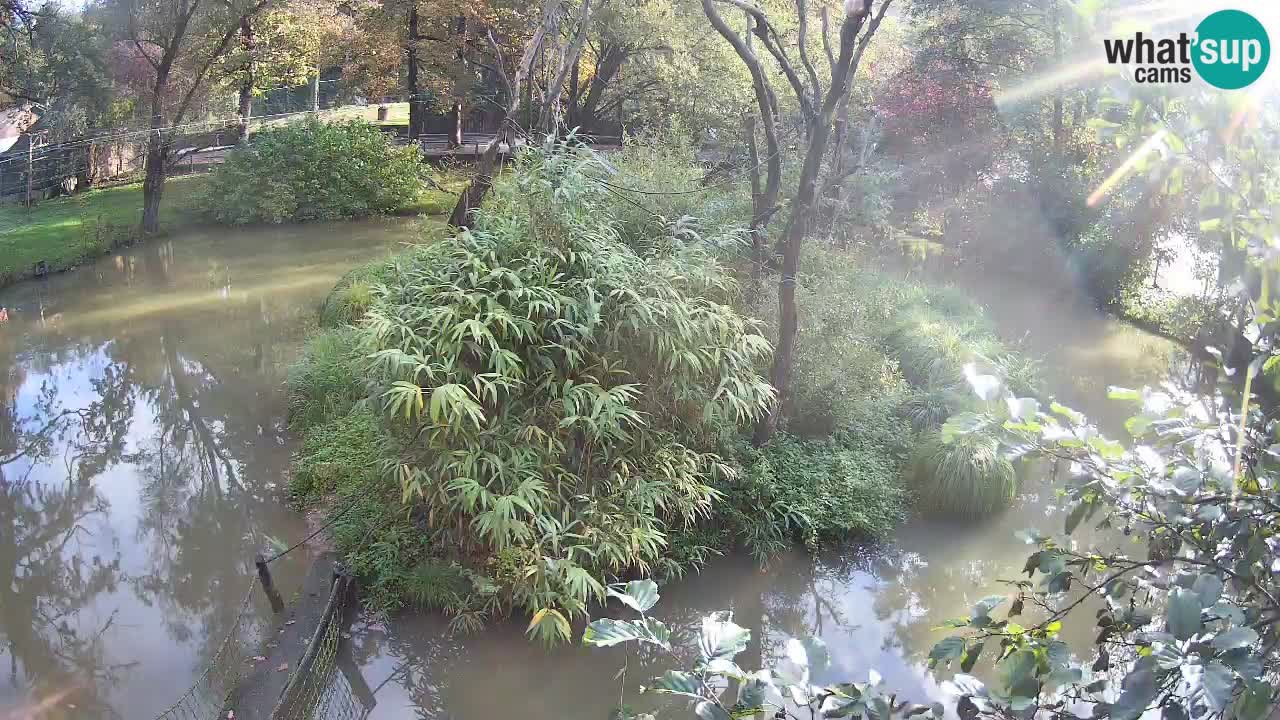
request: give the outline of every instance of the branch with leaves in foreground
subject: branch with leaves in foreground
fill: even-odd
[[[864,718],[870,720],[927,716],[935,720],[944,719],[943,704],[923,705],[897,702],[895,695],[882,691],[878,674],[872,671],[867,682],[820,686],[811,684],[811,677],[825,670],[830,659],[825,645],[818,637],[789,638],[784,646],[784,655],[773,667],[749,671],[738,666],[733,658],[747,647],[752,631],[733,622],[731,612],[721,611],[702,618],[693,666],[687,670],[669,670],[646,686],[650,692],[689,700],[695,716],[704,720],[727,720],[761,713],[798,720],[822,717]],[[622,602],[639,616],[634,620],[600,619],[590,623],[583,636],[583,644],[596,648],[635,643],[652,647],[681,666],[686,663],[686,654],[673,647],[671,629],[647,614],[658,602],[657,585],[651,579],[609,585],[607,595]]]

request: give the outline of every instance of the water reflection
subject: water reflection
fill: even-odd
[[[302,535],[301,523],[281,502],[288,449],[281,385],[320,298],[342,271],[413,236],[413,228],[403,222],[254,230],[219,237],[199,232],[102,260],[91,267],[0,293],[9,320],[0,325],[0,659],[8,669],[0,683],[0,706],[51,718],[147,718],[165,707],[190,684],[232,625],[252,571],[251,554],[271,536],[290,541]],[[305,559],[289,557],[276,576],[286,593],[297,584]]]

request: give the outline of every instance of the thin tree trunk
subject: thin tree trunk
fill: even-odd
[[[406,88],[409,104],[409,122],[408,133],[410,138],[417,138],[421,134],[425,119],[420,96],[419,79],[419,63],[417,43],[420,38],[419,31],[419,14],[416,0],[411,0],[407,17],[408,29],[406,52],[407,73]]]
[[[1064,106],[1063,91],[1061,87],[1057,87],[1054,92],[1052,111],[1052,145],[1055,158],[1060,158],[1064,141]],[[1059,0],[1050,0],[1051,4],[1052,39],[1055,64],[1060,67],[1062,62],[1062,46],[1061,23],[1059,11]]]
[[[854,68],[855,50],[859,49],[858,34],[870,12],[870,0],[866,0],[845,17],[841,27],[838,58],[832,74],[830,87],[819,111],[814,118],[798,188],[785,234],[782,249],[782,275],[779,282],[779,340],[775,352],[771,380],[778,394],[768,413],[758,422],[753,440],[758,445],[763,445],[771,439],[788,402],[798,328],[798,314],[795,299],[795,287],[800,266],[800,251],[813,220],[818,178],[827,150],[836,111],[843,97],[848,93]],[[884,0],[876,21],[883,17],[892,0]],[[862,47],[869,41],[876,26],[874,24],[862,41]]]
[[[768,224],[776,210],[781,184],[781,154],[777,135],[776,112],[776,102],[766,76],[751,46],[752,23],[756,20],[748,13],[746,40],[737,36],[720,15],[714,4],[714,0],[702,0],[703,11],[713,26],[732,46],[751,74],[757,107],[760,112],[767,156],[764,161],[767,170],[765,184],[758,204],[753,203],[753,214],[751,224],[754,264],[763,265],[765,259],[763,246],[767,246],[764,234]],[[758,167],[761,162],[757,159],[754,164]]]
[[[752,204],[752,216],[750,229],[752,244],[752,277],[755,281],[762,275],[765,257],[764,249],[768,246],[758,221],[761,220],[761,210],[763,202],[763,193],[760,170],[760,162],[756,137],[756,119],[754,113],[749,111],[743,114],[744,132],[750,168],[750,180]]]
[[[488,39],[498,59],[496,66],[505,89],[508,105],[496,136],[478,160],[476,172],[471,181],[461,194],[450,215],[449,225],[459,228],[471,228],[474,222],[474,211],[478,208],[491,187],[500,163],[500,146],[505,138],[510,144],[515,140],[508,135],[520,108],[519,89],[529,76],[536,56],[554,19],[559,0],[546,0],[542,20],[538,28],[526,43],[521,60],[517,67],[514,79],[508,77],[502,66],[500,47],[490,31]]]
[[[240,143],[247,143],[249,136],[249,127],[252,114],[253,100],[253,90],[256,80],[257,63],[256,58],[256,42],[251,19],[245,16],[240,22],[241,43],[247,57],[244,75],[239,89],[238,106],[238,115],[240,119],[239,136],[236,140]]]
[[[463,105],[460,99],[452,103],[451,112],[453,123],[448,143],[449,147],[455,148],[461,146],[463,142],[464,121],[463,118]]]
[[[575,61],[572,65],[568,82],[569,92],[566,100],[568,107],[567,119],[566,123],[569,128],[573,128],[578,127],[578,105],[581,98],[580,85],[580,61]]]
[[[549,134],[558,133],[562,124],[562,109],[560,99],[571,67],[577,64],[587,35],[592,16],[596,9],[592,4],[592,0],[584,0],[575,33],[568,46],[560,57],[559,65],[554,73],[543,100],[542,121],[543,130]],[[601,0],[601,5],[608,0]]]
[[[163,121],[162,116],[156,115],[152,123],[153,130],[148,137],[143,193],[143,212],[141,228],[144,235],[153,235],[159,232],[159,213],[166,177],[166,164],[169,142],[157,128],[162,127]]]

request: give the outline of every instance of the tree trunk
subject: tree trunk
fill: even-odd
[[[236,140],[240,143],[247,143],[249,135],[249,125],[252,114],[253,98],[253,90],[256,80],[257,63],[256,58],[256,42],[251,20],[248,16],[241,18],[240,25],[241,44],[247,55],[245,70],[239,90],[238,103],[238,115],[240,119],[239,135]]]
[[[406,89],[409,103],[409,119],[408,134],[410,138],[418,138],[425,123],[424,110],[421,103],[418,72],[419,66],[417,43],[420,37],[419,32],[419,14],[416,0],[411,0],[408,13],[408,33],[406,49],[407,77]]]
[[[519,90],[530,74],[534,60],[554,20],[558,0],[545,0],[541,23],[527,42],[513,80],[499,67],[499,72],[509,102],[496,136],[479,159],[476,172],[471,181],[461,194],[450,215],[449,225],[459,228],[470,228],[474,222],[474,210],[478,208],[489,190],[500,163],[500,145],[514,121],[520,108],[520,97]],[[488,38],[491,45],[497,50],[497,43],[490,31]]]
[[[580,62],[575,62],[572,67],[568,81],[568,94],[566,101],[568,108],[566,123],[567,127],[571,129],[578,127],[578,105],[581,97],[580,86]]]
[[[574,34],[568,46],[560,56],[559,65],[553,73],[543,100],[541,124],[544,131],[550,134],[558,134],[563,124],[562,117],[561,96],[571,68],[577,65],[595,8],[592,4],[592,0],[584,0],[581,8],[579,21]]]
[[[166,178],[166,165],[169,141],[164,138],[161,132],[153,130],[148,137],[143,194],[143,211],[141,227],[143,235],[153,235],[159,232],[159,211]],[[159,128],[164,124],[161,115],[154,115],[151,128]]]
[[[777,136],[776,111],[776,100],[769,85],[767,77],[751,47],[752,26],[755,20],[751,15],[747,16],[746,40],[739,38],[721,17],[712,0],[702,0],[703,11],[715,29],[730,43],[749,70],[752,77],[754,94],[761,117],[767,155],[764,161],[767,170],[764,188],[760,194],[758,203],[753,201],[753,213],[751,225],[754,264],[762,267],[765,261],[764,255],[767,244],[765,233],[767,226],[776,210],[781,184],[781,152]],[[754,164],[757,168],[762,163],[757,159]]]
[[[762,274],[766,259],[767,242],[763,230],[763,226],[767,220],[761,213],[764,206],[762,184],[760,170],[760,161],[756,137],[756,119],[754,113],[748,112],[743,114],[744,132],[750,168],[750,180],[752,204],[752,215],[750,228],[752,247],[752,280],[758,280]]]
[[[1060,86],[1055,88],[1052,109],[1052,147],[1055,158],[1061,158],[1064,140],[1064,108],[1063,91]],[[1059,11],[1059,0],[1050,0],[1051,4],[1052,40],[1056,67],[1060,67],[1062,62],[1062,44],[1061,23]]]
[[[501,159],[500,154],[500,147],[505,135],[505,129],[508,123],[504,122],[498,134],[478,160],[476,171],[470,182],[461,194],[450,215],[449,225],[459,228],[471,228],[474,223],[474,210],[479,207],[483,199],[492,186],[494,178],[499,169]]]
[[[462,145],[463,141],[464,120],[463,119],[463,105],[460,99],[453,103],[451,111],[453,122],[453,127],[449,139],[449,147],[458,147]]]
[[[758,422],[753,440],[759,446],[771,440],[788,402],[798,327],[798,313],[795,301],[795,287],[799,270],[800,251],[813,219],[818,177],[826,154],[836,111],[844,95],[848,94],[854,61],[854,52],[858,42],[857,35],[869,13],[871,0],[867,0],[846,16],[841,27],[838,59],[832,74],[830,87],[819,111],[814,118],[796,195],[782,245],[782,275],[779,282],[779,340],[775,352],[771,380],[778,396],[766,415]],[[878,18],[883,17],[890,0],[884,0]],[[876,26],[874,24],[862,43],[868,42]],[[712,0],[703,0],[704,6]]]
[[[600,122],[598,112],[603,95],[609,84],[618,73],[629,53],[617,45],[610,45],[602,52],[594,74],[589,83],[585,96],[581,99],[572,122],[578,126],[589,131],[599,131]]]

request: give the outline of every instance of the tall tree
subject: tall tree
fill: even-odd
[[[712,25],[732,46],[752,74],[757,106],[768,138],[769,126],[778,120],[777,99],[769,84],[764,65],[746,41],[736,35],[715,7],[718,2],[734,6],[748,16],[747,32],[758,40],[792,89],[806,141],[804,160],[788,220],[777,248],[781,257],[781,277],[779,283],[779,336],[770,379],[778,394],[769,412],[759,422],[753,439],[759,445],[771,439],[788,399],[798,325],[795,295],[801,248],[816,218],[823,177],[837,111],[849,94],[853,77],[865,51],[887,13],[892,0],[883,0],[874,15],[871,0],[848,0],[838,32],[837,52],[832,53],[829,78],[825,89],[809,55],[808,38],[809,9],[806,0],[795,0],[796,43],[799,57],[799,70],[792,60],[782,35],[764,10],[744,0],[703,0],[703,9]],[[758,216],[762,208],[757,206],[753,214]]]
[[[200,92],[207,87],[210,72],[229,49],[234,38],[240,33],[242,21],[260,13],[271,0],[236,0],[215,3],[210,0],[123,0],[117,8],[127,41],[137,49],[141,58],[150,66],[149,125],[143,194],[142,233],[153,234],[159,231],[159,212],[169,164],[171,160],[176,128],[185,120]]]
[[[758,276],[765,262],[766,234],[767,225],[777,209],[781,186],[782,160],[778,132],[779,126],[777,102],[767,71],[753,49],[752,38],[757,28],[755,14],[746,13],[746,32],[740,38],[720,14],[716,7],[716,0],[702,0],[703,10],[711,24],[734,49],[750,73],[757,107],[765,140],[765,159],[761,161],[757,153],[755,135],[756,123],[750,114],[745,125],[752,176],[752,214],[750,229],[752,239],[754,274]],[[767,168],[766,179],[762,189],[759,182],[759,170],[761,163]]]
[[[520,89],[530,76],[536,57],[544,47],[550,34],[556,32],[563,16],[564,0],[545,0],[539,22],[527,41],[513,74],[509,74],[504,65],[502,49],[492,30],[488,31],[487,38],[497,61],[492,67],[502,81],[506,104],[499,131],[486,147],[478,162],[476,171],[467,187],[462,192],[450,215],[449,222],[453,227],[468,228],[474,222],[473,211],[478,208],[491,187],[501,161],[501,145],[506,144],[509,148],[515,139],[512,133],[521,104]],[[559,92],[551,87],[566,82],[571,64],[577,61],[577,57],[569,58],[571,48],[558,55],[547,69],[551,83],[542,96],[544,103],[553,99],[558,102]],[[584,0],[571,24],[580,35],[589,23],[593,12],[592,0]],[[581,47],[581,42],[576,34],[572,42]]]
[[[53,131],[53,139],[77,135],[98,121],[107,110],[109,95],[103,44],[96,22],[82,12],[65,9],[52,2],[33,7],[22,0],[2,0],[0,4],[0,109],[13,104],[34,106],[47,128]]]

